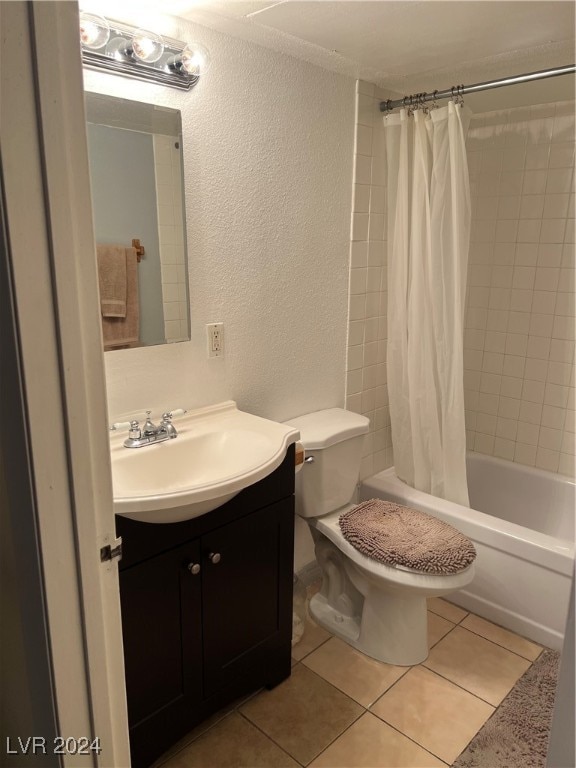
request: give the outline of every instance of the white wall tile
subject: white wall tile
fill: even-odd
[[[557,294],[553,292],[536,290],[533,293],[531,309],[532,313],[541,314],[554,314],[555,309],[557,302],[556,300]]]
[[[504,439],[500,437],[496,437],[494,443],[493,455],[497,457],[512,461],[514,460],[515,442],[512,440]]]
[[[361,124],[356,124],[355,149],[356,153],[361,155],[372,156],[372,128],[373,127]]]
[[[559,451],[562,444],[562,430],[550,428],[541,425],[538,440],[538,445],[544,448],[556,451]]]
[[[524,174],[522,191],[523,195],[536,195],[545,193],[547,184],[547,172],[544,170],[526,170]]]
[[[514,460],[519,463],[530,466],[535,466],[536,458],[536,446],[533,446],[517,442],[515,447]]]
[[[518,224],[518,229],[517,242],[522,243],[538,243],[540,239],[541,221],[540,219],[521,219]]]
[[[498,416],[505,419],[509,420],[518,421],[521,404],[521,400],[514,398],[506,397],[500,394],[498,408]]]
[[[523,379],[509,376],[503,376],[501,380],[499,395],[500,394],[505,397],[512,398],[520,398],[522,393],[523,383]]]
[[[558,470],[560,456],[559,452],[546,449],[547,448],[538,447],[535,464],[538,468],[553,472],[557,472]]]
[[[536,381],[545,382],[548,377],[548,361],[530,358],[526,360],[524,376],[528,379]]]
[[[540,425],[526,422],[518,421],[516,440],[521,443],[537,446],[538,442],[540,429]]]
[[[522,400],[521,403],[519,416],[519,420],[531,424],[538,425],[541,423],[542,409],[542,404]]]

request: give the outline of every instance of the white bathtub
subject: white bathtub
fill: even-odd
[[[449,596],[452,602],[546,646],[557,649],[562,647],[574,562],[575,483],[567,477],[471,452],[467,459],[469,492],[471,509],[413,489],[397,478],[393,467],[363,481],[360,487],[360,501],[380,497],[423,510],[451,524],[472,539],[477,549],[476,576],[468,588]]]

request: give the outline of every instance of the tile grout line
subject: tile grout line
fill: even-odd
[[[448,682],[482,702],[494,708],[499,708],[501,701],[499,704],[495,705],[473,692],[467,689],[460,684],[454,681],[442,674],[434,670],[429,667],[424,662],[420,665],[429,671],[435,674],[439,677]]]
[[[498,647],[511,653],[517,657],[529,662],[532,664],[540,656],[543,651],[548,649],[546,647],[540,646],[541,650],[536,659],[532,660],[514,651],[509,648],[478,633],[473,630],[463,626],[461,626],[461,630],[462,629],[468,632],[489,642]]]
[[[472,611],[467,611],[466,615],[462,617],[459,621],[455,622],[438,613],[432,608],[427,609],[436,616],[438,616],[445,621],[448,621],[455,626],[450,630],[433,645],[436,645],[448,635],[450,634],[455,627],[460,627],[473,634],[503,649],[533,664],[545,650],[551,650],[547,646],[541,645],[528,638],[502,626],[502,625],[484,618],[484,617]],[[466,620],[470,616],[475,616],[480,619],[494,625],[494,626],[520,638],[533,645],[541,649],[535,659],[530,659],[526,656],[522,656],[522,654],[512,650],[512,649],[507,646],[490,639],[490,638],[480,634],[473,629],[462,626],[462,622]],[[454,603],[450,603],[450,605],[457,605]],[[461,606],[455,606],[458,608]],[[464,608],[460,609],[464,611]]]
[[[504,649],[527,661],[533,662],[536,661],[544,650],[552,650],[547,647],[534,642],[516,633],[511,633],[541,649],[538,654],[533,660],[517,652],[512,650],[508,647],[501,644],[483,635],[468,627],[462,626],[462,628]],[[512,632],[504,627],[493,622],[488,622],[505,631]],[[470,614],[467,614],[477,616],[477,614]],[[483,619],[487,621],[489,620]]]
[[[366,708],[347,694],[335,686],[321,675],[307,667],[306,668],[309,672],[317,677],[336,691],[344,696],[357,706],[364,710],[339,734],[325,747],[307,763],[303,764],[283,748],[268,734],[263,730],[246,715],[243,713],[239,712],[245,719],[264,734],[269,739],[293,759],[305,768],[308,765],[320,755],[356,722],[361,717],[367,712]]]
[[[364,714],[369,713],[407,739],[436,758],[444,762],[440,757],[384,719],[371,710],[372,706],[389,693],[392,689],[411,669],[420,666],[435,675],[493,708],[489,717],[481,727],[472,737],[460,754],[464,751],[481,729],[490,721],[514,686],[505,695],[499,703],[495,705],[426,665],[428,658],[419,664],[407,667],[400,677],[396,680],[379,696],[370,705],[366,706],[357,701],[322,675],[304,664],[307,670],[322,680],[362,709],[349,725],[307,763],[303,764],[292,755],[248,717],[240,711],[240,707],[259,693],[262,689],[254,692],[244,699],[231,709],[204,731],[188,741],[176,752],[170,755],[156,766],[159,768],[178,755],[230,715],[235,712],[262,734],[284,753],[304,768],[321,755],[352,727]],[[509,648],[482,635],[472,629],[462,626],[461,628],[501,649],[508,651],[518,658],[529,663],[528,670],[547,648],[539,646],[540,650],[537,657],[533,660],[525,657]],[[427,611],[453,625],[450,629],[430,647],[429,652],[433,649],[467,618],[476,614],[468,611],[457,623],[428,607]],[[323,646],[336,635],[331,634],[299,659],[293,659],[292,671],[308,657]]]
[[[239,716],[241,716],[246,722],[257,730],[277,747],[286,755],[297,763],[304,768],[306,766],[298,760],[295,756],[291,754],[283,747],[269,734],[264,731],[259,725],[252,721],[249,717],[239,710],[235,710]]]

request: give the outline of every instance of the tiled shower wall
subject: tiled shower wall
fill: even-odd
[[[181,142],[178,136],[171,137],[166,135],[154,134],[153,139],[156,182],[159,241],[161,267],[165,336],[167,344],[189,339],[187,280],[185,257],[186,250],[183,238],[183,184],[182,179]]]
[[[473,222],[470,255],[465,341],[465,384],[468,449],[571,475],[574,469],[574,102],[489,113],[473,117],[468,134],[468,158],[471,180]],[[393,464],[388,397],[385,375],[387,325],[385,164],[379,102],[391,96],[360,80],[357,84],[357,105],[351,250],[346,408],[369,416],[372,426],[366,441],[361,474],[364,478]]]
[[[472,198],[472,224],[464,353],[467,439],[469,449],[555,472],[574,474],[574,269],[575,265],[574,224],[574,101],[487,113],[472,118],[467,142]]]
[[[350,263],[349,327],[348,335],[346,409],[369,416],[370,431],[366,438],[361,473],[362,479],[393,464],[391,433],[385,368],[387,329],[386,215],[384,154],[379,103],[388,96],[369,83],[358,81],[355,140],[354,185]]]

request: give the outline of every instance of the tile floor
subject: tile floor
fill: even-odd
[[[540,646],[436,597],[428,603],[430,653],[425,663],[409,668],[380,663],[361,654],[310,621],[300,642],[293,649],[293,675],[271,691],[262,690],[202,723],[155,764],[164,768],[277,768],[307,766],[314,768],[422,768],[451,765],[489,718],[512,687],[543,650]]]

